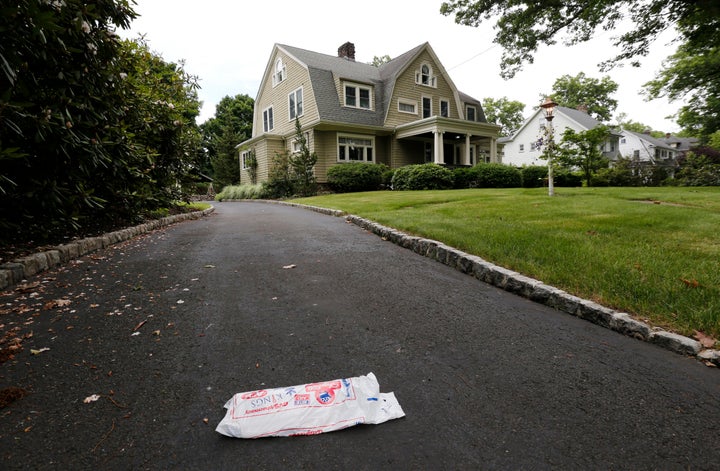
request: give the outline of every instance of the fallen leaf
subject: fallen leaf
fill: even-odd
[[[137,331],[133,333],[132,332],[131,336],[136,336],[140,335],[140,332]]]
[[[151,333],[155,336],[160,336],[160,330],[156,330]]]
[[[203,418],[203,422],[206,424],[210,423],[209,422],[209,419],[207,418]]]
[[[180,299],[181,300],[177,300],[177,304],[184,304],[185,301]]]
[[[44,348],[36,349],[31,349],[30,352],[33,355],[37,355],[46,351],[48,351],[51,349],[47,347],[42,347]]]
[[[679,279],[688,287],[695,288],[696,288],[700,286],[699,282],[695,279],[690,280],[682,278]]]
[[[703,347],[707,348],[711,348],[715,345],[716,341],[715,339],[700,331],[694,330],[694,338],[700,342]]]
[[[85,403],[89,403],[94,402],[100,399],[101,396],[97,395],[98,394],[93,394],[93,395],[86,397],[83,402]]]
[[[215,265],[207,264],[209,265],[205,265],[204,268],[216,268]]]
[[[295,264],[291,264],[289,265],[283,266],[283,269],[291,269],[296,268],[296,265]]]
[[[136,331],[142,327],[147,321],[148,320],[143,320],[137,324],[133,330],[134,331]]]

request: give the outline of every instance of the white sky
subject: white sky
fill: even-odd
[[[598,79],[608,74],[620,86],[614,97],[619,103],[616,114],[625,112],[631,120],[647,124],[657,131],[674,132],[680,128],[666,117],[674,114],[681,103],[669,103],[664,99],[645,101],[640,93],[643,83],[653,79],[663,60],[675,51],[675,46],[669,44],[673,33],[667,32],[654,43],[650,56],[643,58],[641,68],[624,67],[601,74],[597,64],[618,54],[611,44],[614,32],[599,34],[593,41],[572,47],[561,45],[543,46],[535,56],[534,64],[525,66],[513,79],[506,81],[499,76],[501,48],[492,42],[494,21],[486,22],[478,28],[456,25],[453,16],[446,17],[438,13],[443,0],[365,0],[361,2],[343,2],[336,0],[136,0],[135,11],[141,16],[133,22],[131,31],[119,32],[123,37],[134,37],[144,33],[152,50],[171,63],[185,59],[185,71],[201,78],[199,96],[203,103],[199,123],[211,118],[221,97],[243,94],[256,98],[260,82],[275,42],[336,56],[338,46],[348,41],[355,43],[357,61],[371,62],[374,56],[388,55],[393,58],[425,42],[429,42],[459,90],[477,99],[507,97],[525,104],[525,118],[540,104],[540,94],[549,93],[555,80],[565,74],[574,76],[581,72]]]

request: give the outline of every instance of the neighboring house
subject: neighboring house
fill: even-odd
[[[627,159],[631,159],[636,165],[665,167],[673,169],[677,166],[678,151],[669,144],[662,140],[651,136],[645,133],[640,133],[626,130],[622,130],[622,136],[620,140],[620,152],[623,157]]]
[[[677,152],[676,158],[680,159],[685,156],[686,153],[690,148],[698,146],[700,144],[700,140],[692,137],[688,138],[674,136],[669,133],[667,133],[663,139],[660,139]]]
[[[271,53],[255,102],[252,138],[237,145],[240,156],[242,184],[250,181],[246,165],[247,157],[253,152],[258,164],[257,181],[265,181],[275,153],[297,151],[295,121],[298,117],[310,151],[318,155],[315,173],[318,183],[327,182],[327,170],[332,166],[349,162],[383,163],[392,168],[427,162],[452,165],[472,165],[480,160],[497,161],[497,139],[500,126],[487,123],[480,101],[459,92],[445,69],[427,42],[378,67],[355,61],[355,49],[353,43],[345,43],[339,48],[337,57],[276,43]]]
[[[502,148],[502,163],[515,166],[547,165],[547,161],[540,158],[543,151],[542,139],[544,135],[547,122],[543,108],[538,108],[512,136],[500,139],[499,143]],[[572,129],[576,132],[582,132],[595,128],[603,123],[593,118],[584,111],[559,106],[554,109],[554,118],[552,122],[554,139],[557,144],[561,141],[563,132],[568,128]],[[612,132],[603,145],[603,155],[610,160],[615,160],[619,154],[619,133]]]

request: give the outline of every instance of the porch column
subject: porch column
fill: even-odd
[[[497,140],[494,138],[490,138],[490,162],[495,163],[500,163],[498,162],[497,151]]]
[[[465,138],[465,142],[464,157],[462,163],[464,165],[469,165],[471,164],[470,153],[470,140],[471,136],[470,134],[466,134]]]
[[[434,163],[441,165],[444,165],[443,140],[443,132],[436,130],[434,132]]]

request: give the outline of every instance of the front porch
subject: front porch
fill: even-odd
[[[395,138],[399,140],[412,140],[424,142],[424,161],[449,166],[471,166],[481,162],[499,162],[497,151],[497,140],[500,127],[494,124],[482,123],[435,116],[396,127]]]

